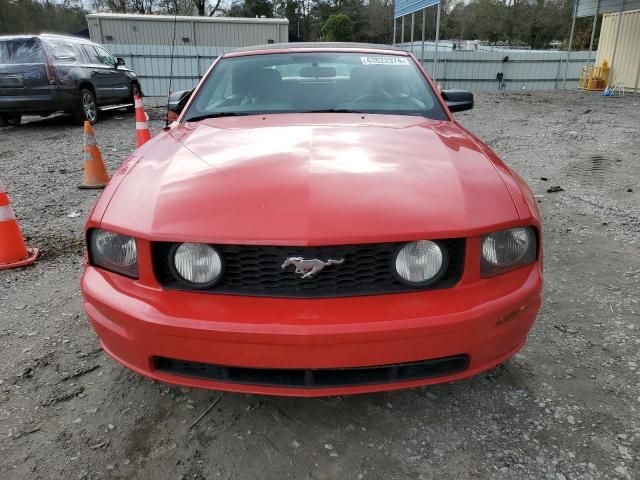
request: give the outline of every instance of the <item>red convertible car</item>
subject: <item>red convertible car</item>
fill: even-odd
[[[223,55],[212,66],[195,90],[182,96],[172,105],[177,118],[167,130],[133,153],[113,176],[86,223],[87,259],[82,281],[84,306],[106,352],[123,365],[143,375],[169,383],[228,391],[297,396],[337,395],[407,388],[463,379],[495,367],[522,348],[541,304],[542,260],[540,215],[529,187],[484,144],[458,124],[450,112],[472,108],[473,96],[466,91],[439,91],[413,56],[392,47],[351,44],[298,44],[255,47]]]

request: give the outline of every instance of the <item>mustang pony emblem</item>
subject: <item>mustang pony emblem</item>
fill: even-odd
[[[305,259],[302,257],[290,257],[286,259],[281,268],[284,269],[288,266],[291,265],[295,266],[295,273],[302,274],[301,278],[309,278],[324,269],[325,267],[335,265],[340,265],[344,263],[344,259],[336,260],[330,259],[325,262],[318,259]]]

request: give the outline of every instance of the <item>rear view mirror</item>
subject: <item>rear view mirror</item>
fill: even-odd
[[[116,60],[116,65],[119,66],[124,66],[125,64],[125,62],[123,58],[119,57]]]
[[[451,112],[463,111],[472,109],[474,105],[473,93],[467,91],[455,89],[450,90],[442,90],[441,94]]]

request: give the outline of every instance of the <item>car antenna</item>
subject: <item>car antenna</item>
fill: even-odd
[[[170,70],[168,91],[167,100],[167,106],[165,120],[165,129],[167,129],[169,125],[170,99],[172,91],[172,82],[173,64],[175,44],[176,31],[177,19],[177,11],[174,15],[173,30],[173,34],[171,51],[170,60]]]

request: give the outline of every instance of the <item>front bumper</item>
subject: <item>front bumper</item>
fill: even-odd
[[[522,348],[540,306],[542,282],[541,266],[537,263],[506,274],[469,283],[463,281],[456,288],[402,294],[320,299],[263,298],[163,290],[87,265],[82,280],[84,306],[106,352],[123,365],[150,378],[180,385],[238,392],[311,397],[390,390],[453,381],[472,376],[496,366]],[[328,369],[390,365],[436,359],[460,355],[468,356],[468,368],[454,374],[414,380],[324,388],[291,387],[208,380],[173,374],[157,369],[155,359],[159,357],[226,366],[268,369]]]

